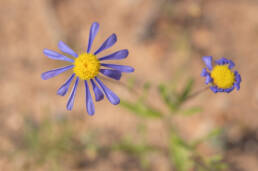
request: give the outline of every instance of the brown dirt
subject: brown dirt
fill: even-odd
[[[121,1],[113,0],[89,1],[81,0],[74,1],[68,0],[42,0],[34,1],[0,0],[0,95],[0,148],[9,151],[16,150],[8,138],[11,133],[14,137],[22,128],[24,115],[39,120],[49,115],[54,116],[60,114],[69,115],[70,118],[76,118],[74,122],[79,134],[90,129],[115,130],[120,136],[130,132],[135,132],[137,119],[125,110],[119,107],[110,105],[107,100],[96,104],[96,113],[94,117],[87,116],[84,101],[84,93],[77,94],[73,112],[68,112],[65,108],[67,98],[56,96],[56,90],[70,74],[66,73],[47,81],[41,80],[40,75],[44,71],[63,66],[65,63],[47,59],[41,51],[45,48],[57,50],[57,44],[59,40],[65,41],[77,51],[85,50],[87,45],[89,28],[93,21],[99,21],[101,28],[94,44],[94,50],[114,31],[118,36],[118,42],[115,46],[103,53],[103,55],[122,48],[128,48],[130,52],[129,58],[121,62],[135,67],[134,77],[142,85],[144,80],[151,81],[157,85],[161,82],[172,79],[179,68],[184,65],[182,77],[186,78],[190,76],[196,79],[195,90],[202,89],[204,80],[199,76],[203,64],[200,57],[211,54],[214,58],[227,57],[234,60],[243,80],[240,91],[229,94],[214,94],[208,91],[188,103],[202,105],[204,109],[201,115],[196,115],[186,119],[179,118],[178,123],[184,122],[181,127],[185,137],[191,139],[203,135],[211,129],[217,126],[226,127],[228,142],[225,142],[227,160],[235,166],[235,170],[258,170],[257,162],[258,153],[251,152],[258,147],[256,139],[258,124],[257,114],[258,108],[258,60],[257,56],[258,52],[258,2],[254,0],[229,0],[225,1],[183,0],[160,1],[150,0],[127,0]],[[123,170],[123,164],[127,158],[118,154],[114,154],[111,159],[103,160],[101,165],[94,166],[91,170]],[[22,170],[22,156],[15,160],[10,160],[4,155],[0,155],[0,170]],[[149,126],[152,131],[148,138],[154,143],[165,144],[159,140],[165,137],[162,133],[162,124],[150,121]],[[127,92],[125,88],[112,83],[106,83],[122,98],[134,99],[135,95]],[[167,166],[156,164],[158,169],[167,170]],[[102,141],[113,141],[107,134]],[[252,149],[243,147],[248,147],[250,141],[255,142]],[[121,82],[125,82],[130,76],[125,74]],[[85,92],[82,83],[77,92]],[[110,164],[110,160],[114,161],[119,160],[114,164]],[[153,103],[160,104],[157,98]],[[137,170],[137,165],[130,169]],[[164,163],[164,159],[160,159],[160,163]],[[158,95],[153,92],[154,98]],[[36,168],[41,171],[45,168]],[[245,139],[246,134],[251,135]],[[216,150],[208,148],[211,152]]]

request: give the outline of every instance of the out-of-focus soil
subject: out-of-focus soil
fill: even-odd
[[[86,50],[90,25],[95,21],[100,22],[100,30],[94,43],[93,50],[97,49],[106,38],[115,31],[119,39],[115,46],[100,55],[104,55],[119,49],[128,48],[130,52],[129,57],[120,63],[133,66],[135,70],[134,76],[139,83],[143,85],[143,80],[152,81],[157,85],[161,82],[172,79],[176,71],[184,65],[182,78],[192,77],[196,79],[195,90],[205,87],[204,80],[199,76],[204,65],[200,57],[210,55],[217,59],[224,56],[233,60],[236,64],[236,69],[241,73],[242,79],[241,90],[228,94],[214,94],[210,91],[205,92],[189,103],[204,107],[202,114],[178,120],[179,124],[183,120],[182,131],[186,138],[191,139],[203,135],[216,126],[222,126],[226,128],[227,143],[225,142],[227,161],[233,165],[235,170],[258,170],[258,153],[253,150],[258,149],[257,136],[258,121],[257,117],[258,105],[258,57],[258,0],[218,0],[214,1],[210,0],[166,0],[162,1],[148,0],[103,0],[99,1],[89,0],[39,0],[35,1],[15,0],[0,0],[0,7],[0,126],[0,148],[9,151],[17,150],[6,137],[11,134],[16,135],[22,128],[24,115],[40,120],[47,115],[55,116],[60,114],[64,114],[77,119],[78,134],[91,128],[115,130],[120,135],[135,131],[136,118],[122,108],[111,105],[105,100],[96,104],[96,113],[94,117],[87,116],[84,99],[84,87],[80,84],[72,112],[66,111],[65,106],[68,97],[60,97],[56,95],[56,91],[69,75],[69,72],[47,81],[41,80],[40,74],[45,71],[67,65],[63,62],[47,59],[41,51],[45,48],[57,50],[57,44],[60,39],[79,52]],[[152,131],[148,138],[154,143],[163,144],[162,124],[150,121],[149,126]],[[9,160],[0,154],[0,170],[19,170],[22,162]],[[125,88],[110,82],[105,83],[122,98],[134,99],[135,95],[127,92]],[[95,170],[123,170],[122,167],[110,164],[109,159],[90,169]],[[153,103],[159,105],[157,94],[153,93]],[[123,156],[115,155],[111,160],[123,160]],[[167,170],[166,166],[157,164],[157,169]],[[132,75],[123,74],[122,83]],[[112,141],[108,134],[104,136],[103,141]],[[248,148],[251,142],[252,148]]]

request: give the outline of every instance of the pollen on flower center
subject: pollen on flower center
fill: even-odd
[[[93,78],[98,75],[100,69],[100,65],[99,61],[95,55],[87,53],[82,53],[75,59],[74,66],[73,70],[76,75],[81,79],[84,80],[88,80]]]
[[[228,89],[226,88],[231,88],[233,86],[235,79],[234,73],[228,68],[228,65],[218,65],[216,66],[215,66],[211,72],[211,76],[213,80],[213,83],[219,88]]]

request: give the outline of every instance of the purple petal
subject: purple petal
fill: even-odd
[[[221,65],[228,64],[228,60],[226,58],[222,57],[221,59],[214,61],[217,63],[215,64]]]
[[[104,95],[100,89],[95,83],[93,79],[89,80],[91,81],[93,88],[93,89],[95,96],[95,100],[98,101],[102,100],[104,97]]]
[[[240,89],[240,84],[235,83],[234,85],[236,88],[238,92]]]
[[[210,89],[215,93],[219,92],[218,91],[218,90],[217,86],[211,86]]]
[[[106,56],[104,57],[99,58],[100,61],[105,60],[118,60],[126,58],[128,56],[129,52],[127,49],[123,49],[125,50],[121,50],[114,53]]]
[[[224,92],[229,93],[235,88],[233,85],[232,87],[224,90]]]
[[[208,73],[206,68],[203,68],[201,75],[202,77],[206,77],[209,73],[209,71]]]
[[[43,53],[51,59],[58,60],[67,61],[68,62],[72,62],[73,64],[74,60],[67,57],[54,51],[48,49],[44,49],[43,52]]]
[[[228,61],[229,65],[229,69],[235,68],[234,67],[235,65],[233,61],[229,60]]]
[[[205,83],[208,84],[212,82],[213,80],[210,75],[209,73],[206,77],[206,79]]]
[[[60,68],[53,70],[52,70],[45,72],[41,75],[41,77],[43,80],[47,80],[60,74],[63,72],[68,70],[74,67],[73,65],[70,65],[62,68]]]
[[[94,105],[90,92],[88,84],[86,80],[83,82],[85,83],[86,95],[86,108],[89,115],[93,115],[95,113],[95,109]]]
[[[90,53],[91,48],[94,40],[99,30],[99,24],[96,22],[94,22],[91,26],[89,37],[89,40],[88,44],[87,53]]]
[[[234,62],[223,57],[220,59],[215,61],[218,65],[222,65],[229,64],[229,69],[231,69],[235,66]]]
[[[242,80],[240,74],[236,71],[234,72],[235,78],[237,83],[240,83]]]
[[[112,34],[101,46],[94,54],[95,55],[96,55],[102,51],[108,48],[109,48],[115,44],[117,40],[117,38],[115,34]]]
[[[134,72],[134,68],[133,68],[129,66],[122,65],[110,64],[103,64],[102,62],[101,66],[103,66],[117,70],[121,71],[122,72]]]
[[[210,70],[212,70],[212,56],[205,56],[202,58],[204,62],[206,65],[206,67]]]
[[[121,76],[121,72],[117,70],[105,69],[100,69],[100,72],[106,76],[116,80],[120,80]]]
[[[217,91],[220,92],[224,92],[225,89],[219,88],[217,88]]]
[[[112,104],[116,105],[120,103],[120,101],[119,97],[115,94],[101,82],[101,80],[96,77],[95,78],[97,82],[103,90],[106,96],[110,102]]]
[[[76,74],[72,74],[70,78],[58,89],[57,94],[61,96],[64,96],[67,92],[72,81],[75,75]]]
[[[75,56],[73,57],[78,57],[78,54],[73,51],[70,47],[63,42],[61,41],[60,40],[58,46],[61,51],[70,55]]]
[[[234,85],[238,91],[239,89],[240,91],[240,84],[242,80],[240,74],[236,71],[233,73],[235,74],[235,78],[236,82],[235,81]]]
[[[67,107],[67,110],[72,110],[74,102],[76,90],[78,85],[79,78],[77,77],[73,88],[71,93],[66,107]]]

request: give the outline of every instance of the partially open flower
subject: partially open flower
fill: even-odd
[[[225,58],[221,58],[221,59],[215,61],[216,65],[214,67],[212,64],[212,56],[204,56],[203,59],[204,63],[205,63],[207,68],[204,68],[201,74],[201,76],[206,77],[206,84],[211,84],[211,85],[210,89],[215,93],[219,92],[223,92],[230,93],[235,87],[238,91],[240,89],[241,77],[237,70],[233,72],[232,70],[235,65],[232,61]]]

